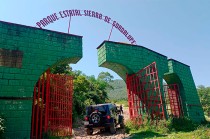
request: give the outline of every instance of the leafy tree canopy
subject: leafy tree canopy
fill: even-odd
[[[69,74],[72,70],[72,68],[67,64],[63,64],[59,65],[50,69],[51,71],[51,73],[56,74]]]
[[[100,80],[104,80],[106,82],[111,82],[112,81],[114,77],[108,72],[101,72],[100,74],[99,72],[98,79]]]

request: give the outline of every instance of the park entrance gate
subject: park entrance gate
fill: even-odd
[[[82,36],[75,35],[31,27],[2,21],[0,21],[0,69],[0,114],[4,115],[6,119],[10,119],[5,121],[6,130],[3,136],[9,138],[29,138],[32,130],[32,137],[37,136],[44,131],[51,131],[58,112],[65,110],[61,107],[64,102],[59,103],[57,107],[50,103],[51,91],[42,88],[48,82],[48,89],[52,90],[52,86],[51,82],[41,79],[38,84],[37,81],[40,76],[46,69],[54,65],[59,65],[64,63],[75,64],[83,57],[83,49]],[[157,87],[149,88],[145,86],[152,86],[152,81],[145,79],[156,75],[155,72],[141,77],[140,73],[146,72],[152,65],[145,69],[134,75],[129,75],[136,72],[154,61],[157,63],[158,72],[159,79],[165,79],[166,82],[179,85],[182,102],[184,116],[188,117],[195,122],[200,122],[205,120],[204,114],[199,99],[191,71],[189,66],[174,59],[168,59],[168,57],[142,46],[110,41],[104,41],[97,47],[98,57],[98,66],[107,68],[115,72],[126,82],[126,73],[128,73],[129,105],[134,107],[130,107],[131,116],[134,117],[142,112],[142,116],[147,115],[151,117],[156,116],[155,113],[161,118],[163,114],[162,109],[164,102],[160,103],[161,100],[160,93],[163,89],[161,84],[159,91],[158,82],[153,79],[153,84]],[[122,32],[123,34],[131,43],[135,44],[133,37],[117,22],[102,13],[99,19],[111,24],[113,29],[115,28]],[[77,13],[90,13],[91,10],[77,10]],[[62,10],[57,13],[53,13],[54,17],[58,15],[64,15]],[[31,120],[32,116],[32,103],[34,103],[33,110],[33,120]],[[34,101],[33,98],[34,85],[37,93],[34,94]],[[53,122],[49,117],[55,117]],[[49,92],[49,95],[41,92]],[[49,96],[47,101],[46,95]],[[110,35],[113,30],[111,28]],[[157,92],[153,91],[155,88]],[[133,102],[140,102],[136,104]],[[175,109],[174,114],[177,113]],[[33,127],[31,124],[33,121]],[[34,126],[40,124],[40,126]]]
[[[71,76],[52,74],[48,71],[42,75],[36,84],[34,88],[33,102],[32,115],[31,138],[34,139],[38,139],[43,138],[44,135],[57,136],[68,136],[72,134],[72,106],[73,84],[73,79]]]
[[[166,113],[168,117],[169,116],[175,117],[179,117],[183,116],[183,112],[181,102],[181,98],[179,92],[179,88],[177,84],[165,85],[164,86],[163,94],[161,93],[160,84],[158,76],[158,71],[156,67],[156,63],[154,61],[153,63],[140,70],[140,71],[134,74],[128,75],[127,74],[126,80],[128,97],[129,111],[131,120],[135,120],[140,124],[142,124],[146,119],[148,120],[155,121],[156,119],[156,123],[161,119],[166,118]],[[164,95],[163,97],[161,96]]]

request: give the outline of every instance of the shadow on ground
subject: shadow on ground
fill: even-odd
[[[142,139],[149,138],[160,137],[164,137],[168,135],[165,135],[154,132],[150,131],[141,131],[143,132],[136,133],[131,135],[130,139]]]

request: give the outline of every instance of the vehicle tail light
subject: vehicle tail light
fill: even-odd
[[[109,119],[111,118],[110,115],[107,115],[106,118]]]
[[[84,120],[87,121],[88,121],[88,116],[85,116]]]

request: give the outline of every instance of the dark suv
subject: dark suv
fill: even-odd
[[[85,119],[84,123],[86,130],[86,131],[88,135],[92,135],[93,133],[93,129],[96,128],[100,129],[101,131],[105,130],[109,130],[111,132],[109,133],[115,134],[116,132],[116,126],[119,125],[122,129],[124,126],[124,118],[120,113],[120,109],[119,111],[117,107],[115,104],[107,103],[105,104],[103,104],[91,105],[86,108],[86,115],[84,119]]]

